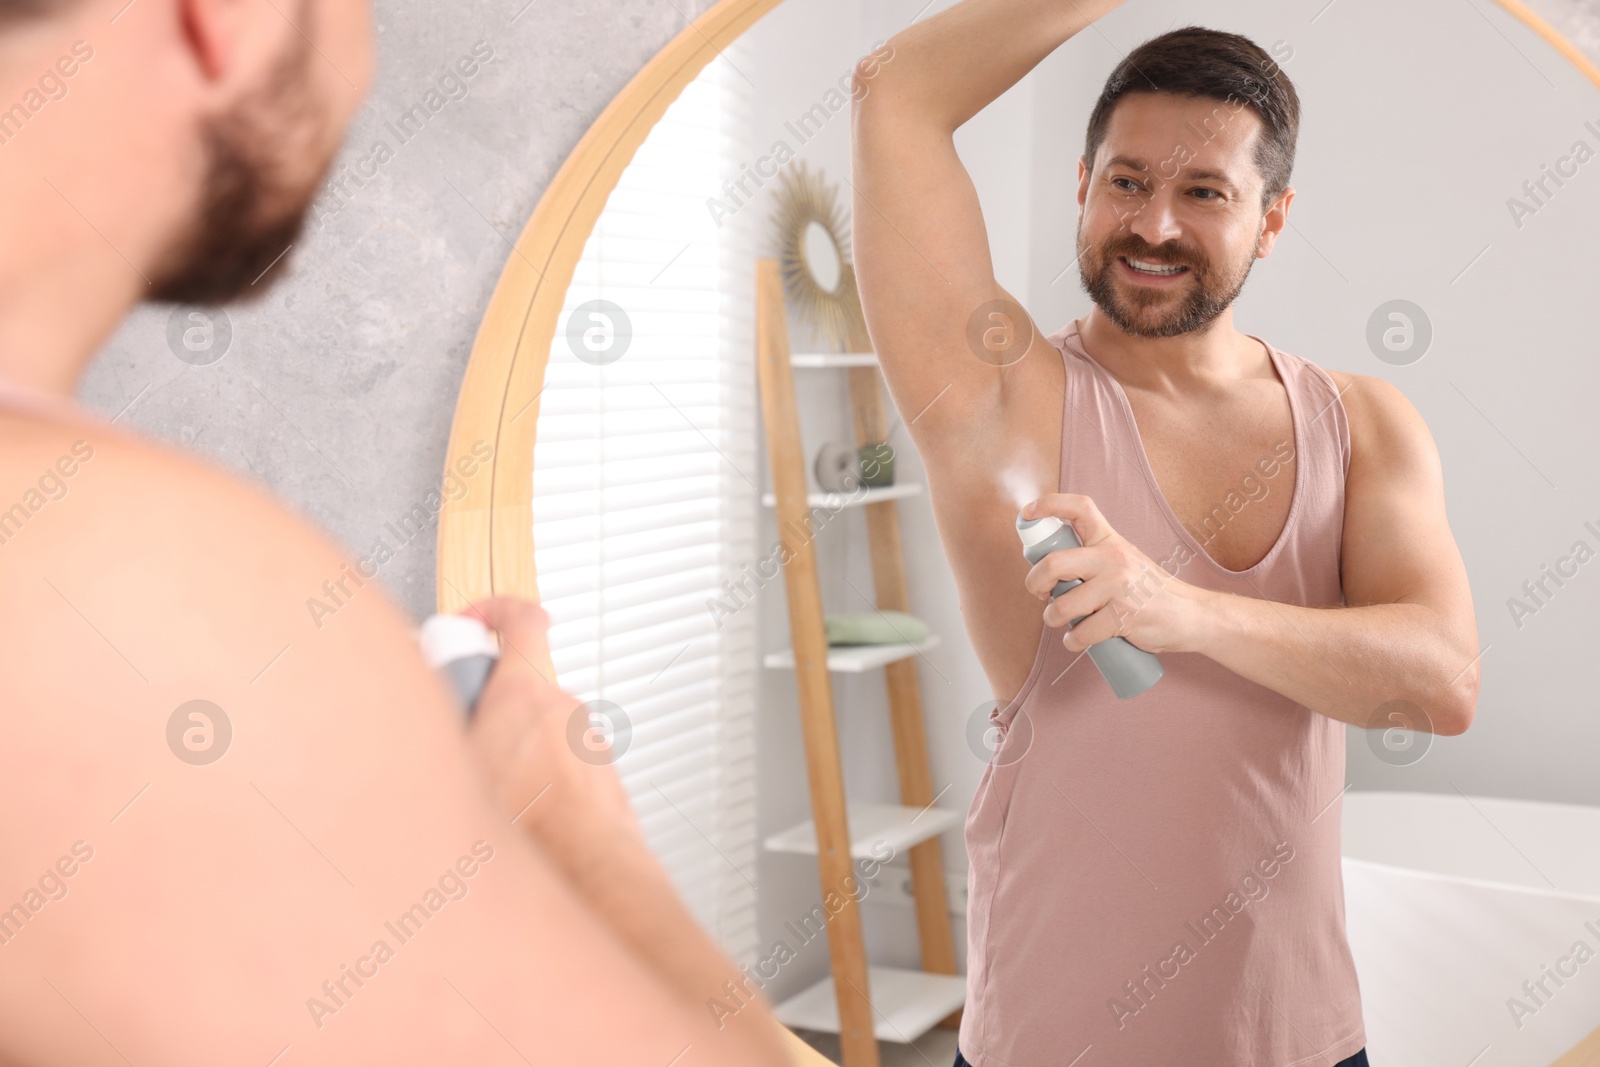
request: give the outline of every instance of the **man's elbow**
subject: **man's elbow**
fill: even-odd
[[[886,81],[886,74],[895,53],[892,40],[863,56],[856,64],[851,77],[850,88],[853,109],[859,112],[868,99],[881,98],[880,90]]]
[[[1475,716],[1475,707],[1471,705],[1452,705],[1447,712],[1436,717],[1433,732],[1441,736],[1459,736],[1469,728]]]
[[[901,44],[898,37],[891,37],[858,60],[850,78],[850,111],[853,117],[884,109],[886,102],[899,101],[912,107],[925,103],[925,95],[909,89],[905,75],[912,73],[905,61],[894,63],[894,48]],[[897,69],[901,69],[901,77],[889,77]]]
[[[1479,665],[1475,662],[1443,686],[1435,703],[1434,732],[1446,736],[1456,736],[1465,733],[1474,721],[1479,693]]]

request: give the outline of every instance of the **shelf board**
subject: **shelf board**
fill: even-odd
[[[843,507],[859,506],[918,495],[924,490],[921,483],[897,483],[886,487],[869,488],[855,493],[813,492],[807,494],[807,506],[830,508],[834,510]],[[769,492],[762,495],[762,504],[767,507],[776,507],[776,493]]]
[[[930,1030],[940,1021],[965,1004],[966,976],[936,974],[906,969],[872,966],[868,968],[869,991],[874,1015],[874,1036],[879,1040],[903,1043],[912,1042]],[[840,1033],[837,1003],[831,976],[775,1006],[774,1013],[779,1021],[788,1027],[832,1033]]]
[[[829,646],[827,664],[829,671],[855,673],[868,671],[912,656],[937,646],[941,640],[937,635],[931,635],[919,642],[865,645]],[[792,648],[768,654],[763,659],[763,666],[774,669],[795,669],[795,654]]]
[[[878,843],[890,845],[896,855],[945,831],[963,825],[965,816],[959,810],[931,807],[922,808],[885,804],[849,803],[846,811],[851,835],[851,857],[856,858],[881,858],[873,850]],[[818,852],[814,820],[807,821],[770,836],[763,842],[769,851],[816,856]]]
[[[816,369],[854,367],[877,366],[878,362],[876,353],[792,353],[791,362],[793,367]]]

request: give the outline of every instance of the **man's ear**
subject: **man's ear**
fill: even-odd
[[[1283,191],[1264,215],[1257,245],[1256,258],[1265,258],[1271,251],[1278,237],[1286,225],[1290,203],[1294,197],[1296,192],[1291,185]]]
[[[176,0],[181,29],[199,68],[208,80],[219,81],[229,72],[236,57],[240,34],[246,22],[248,0]]]

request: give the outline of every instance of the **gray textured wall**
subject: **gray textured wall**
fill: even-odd
[[[169,305],[141,308],[108,343],[82,382],[82,400],[149,434],[181,444],[263,483],[362,555],[386,526],[422,502],[439,483],[455,399],[478,323],[511,246],[552,177],[589,125],[631,77],[711,0],[605,0],[601,3],[459,0],[448,5],[388,0],[376,4],[378,71],[371,95],[354,122],[301,241],[292,251],[293,273],[257,304],[227,307],[232,342],[219,360],[205,364],[205,350],[180,360],[168,342]],[[434,540],[431,528],[398,550],[381,575],[404,605],[420,616],[434,606]],[[418,132],[403,141],[390,125],[434,88],[442,105]],[[439,79],[475,50],[494,57],[454,88]]]

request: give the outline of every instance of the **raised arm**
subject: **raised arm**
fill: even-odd
[[[1006,389],[1022,388],[1039,360],[1020,357],[1028,339],[1039,337],[1031,318],[995,280],[985,225],[974,186],[954,147],[953,132],[1022,78],[1049,53],[1123,0],[967,0],[895,34],[884,49],[864,59],[857,69],[853,115],[853,236],[857,273],[869,332],[892,396],[923,450],[951,439],[942,429],[965,427],[1004,401]],[[982,359],[970,332],[989,332],[986,350],[1000,355]],[[1002,334],[1008,329],[1020,350]]]

